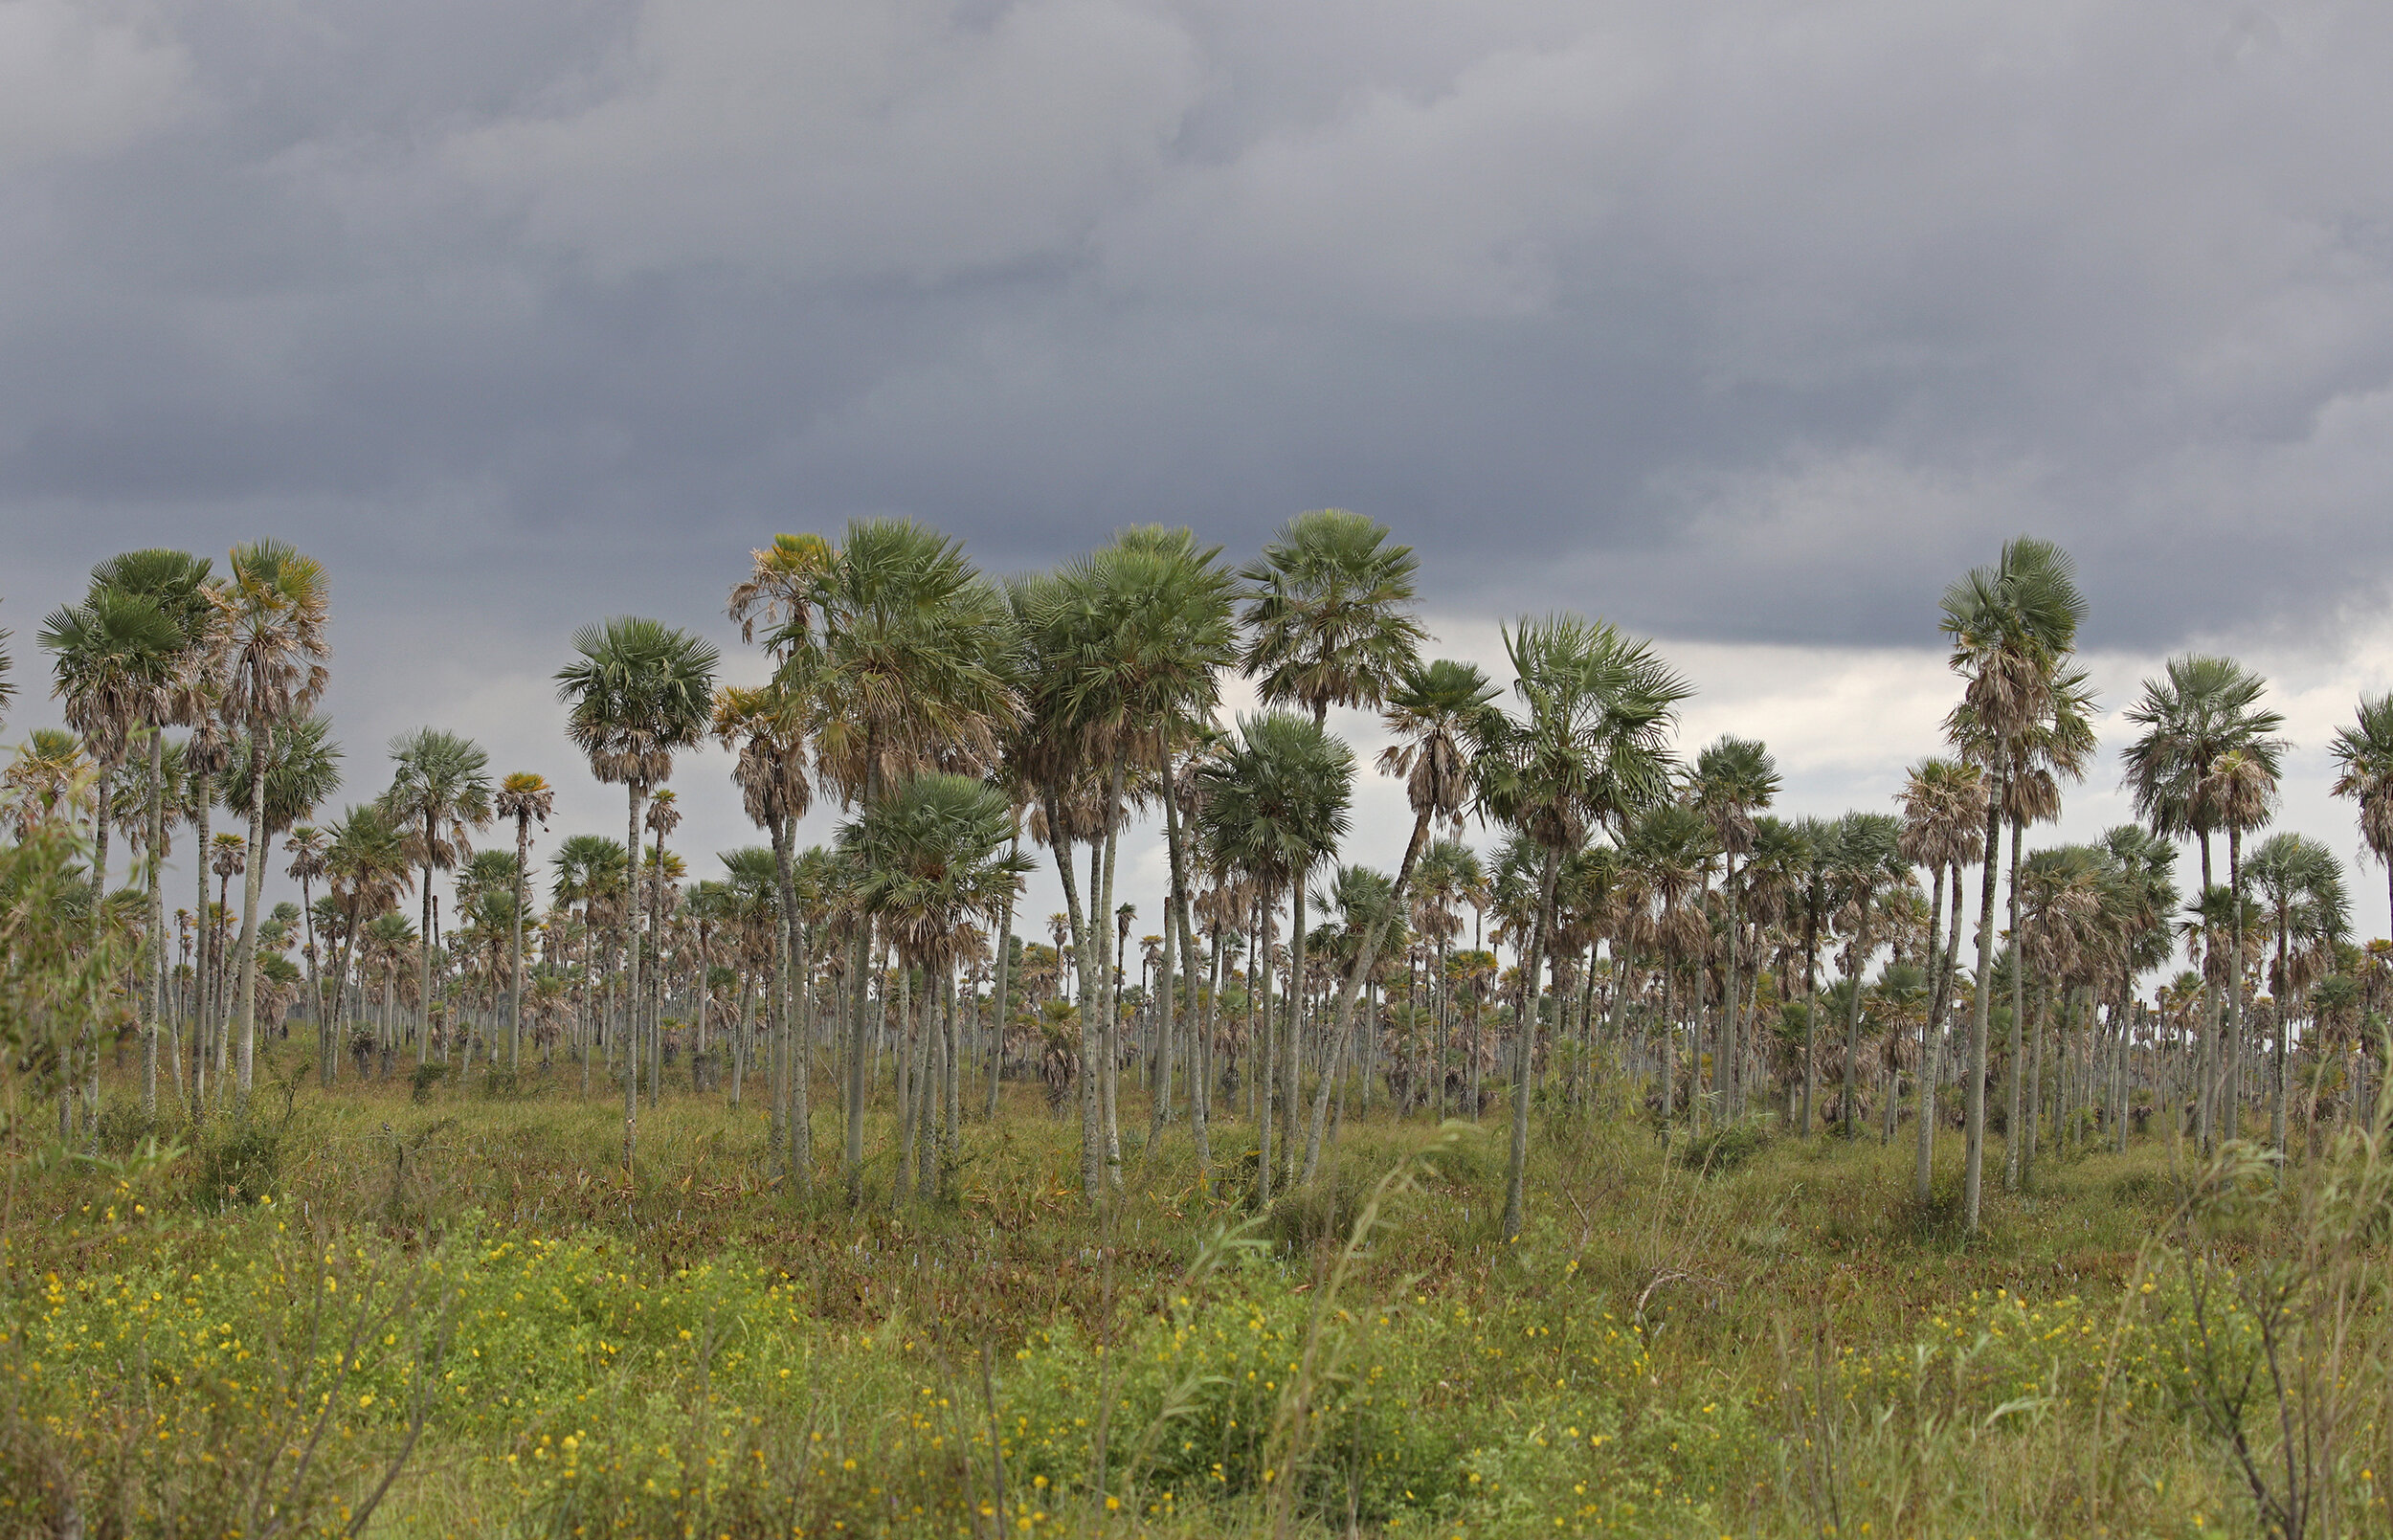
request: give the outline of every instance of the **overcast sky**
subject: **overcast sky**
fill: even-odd
[[[1934,627],[1942,584],[2022,530],[2059,538],[2083,563],[2094,674],[2113,711],[2172,650],[2228,649],[2271,672],[2297,742],[2284,820],[2357,855],[2349,810],[2325,797],[2324,736],[2393,671],[2385,580],[2393,543],[2393,8],[2380,4],[1975,0],[817,0],[0,1],[0,602],[24,690],[5,736],[53,717],[32,635],[113,549],[288,537],[330,568],[338,654],[332,705],[358,795],[380,789],[387,738],[422,722],[457,727],[563,787],[566,827],[613,827],[620,811],[570,757],[548,681],[578,622],[632,611],[710,630],[752,545],[863,513],[909,513],[956,533],[992,572],[1048,564],[1131,522],[1189,523],[1241,560],[1290,513],[1339,504],[1378,516],[1422,554],[1427,615],[1449,652],[1489,658],[1499,620],[1526,610],[1577,608],[1656,636],[1700,685],[1687,735],[1759,734],[1786,766],[1791,812],[1882,806],[1953,696]],[[749,840],[719,759],[697,758],[678,775],[693,849]],[[2063,830],[2082,836],[2118,817],[2114,732]],[[1392,865],[1400,799],[1373,788],[1353,853]],[[2382,873],[2355,872],[2362,926],[2386,931]]]

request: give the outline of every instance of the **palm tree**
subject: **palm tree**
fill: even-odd
[[[267,540],[234,547],[220,593],[225,612],[222,711],[228,724],[238,724],[270,755],[277,726],[312,710],[328,683],[327,591],[322,566],[282,542]],[[261,857],[247,868],[238,953],[239,1054],[236,1085],[244,1102],[252,1085],[256,1029],[256,911],[266,864]],[[265,848],[263,780],[253,782],[248,845],[262,853]]]
[[[1084,1098],[1098,1097],[1107,1181],[1118,1187],[1120,1159],[1116,1097],[1116,933],[1103,919],[1116,911],[1114,879],[1129,780],[1133,768],[1165,770],[1176,739],[1210,716],[1219,698],[1218,671],[1233,659],[1232,580],[1219,564],[1219,547],[1199,547],[1188,530],[1143,527],[1123,531],[1108,547],[1061,569],[1051,582],[1023,589],[1042,710],[1078,741],[1076,757],[1102,770],[1096,821],[1102,844],[1084,966],[1094,983],[1084,1015],[1084,1032],[1094,1034],[1096,1074],[1084,1086]],[[1167,839],[1177,817],[1167,802]]]
[[[1528,1108],[1537,1032],[1538,971],[1553,926],[1554,889],[1562,859],[1599,826],[1621,832],[1631,815],[1668,797],[1671,775],[1667,740],[1677,705],[1692,689],[1644,642],[1629,638],[1608,624],[1563,614],[1522,622],[1503,634],[1523,712],[1518,721],[1492,714],[1481,726],[1489,736],[1479,746],[1478,806],[1485,815],[1533,839],[1541,854],[1535,925],[1522,967],[1522,1000],[1504,1234],[1510,1239],[1521,1228],[1528,1134]]]
[[[1710,822],[1689,805],[1672,799],[1645,810],[1621,834],[1623,877],[1632,914],[1626,929],[1631,943],[1660,955],[1663,991],[1660,1006],[1663,1115],[1666,1127],[1675,1118],[1677,1088],[1675,1082],[1678,977],[1688,960],[1700,955],[1709,940],[1709,927],[1701,908],[1687,902],[1698,892],[1715,852]],[[1698,1088],[1689,1083],[1690,1102]]]
[[[1272,1185],[1273,1060],[1269,919],[1283,891],[1291,897],[1290,996],[1301,993],[1306,946],[1306,888],[1313,869],[1332,854],[1349,827],[1353,768],[1352,752],[1316,723],[1281,712],[1239,720],[1239,742],[1196,770],[1205,839],[1217,859],[1256,885],[1266,921],[1253,970],[1259,976],[1265,1040],[1259,1063],[1259,1198],[1268,1202]],[[1290,1040],[1286,1095],[1292,1105],[1300,1090],[1294,1076],[1295,998],[1287,1000],[1286,1035]]]
[[[1435,840],[1422,855],[1410,887],[1419,894],[1413,907],[1413,929],[1433,937],[1436,943],[1435,978],[1438,995],[1432,1115],[1443,1122],[1445,1111],[1445,1084],[1449,1060],[1448,1034],[1451,1028],[1449,971],[1452,943],[1463,927],[1457,910],[1475,900],[1486,884],[1477,854],[1456,837]]]
[[[599,904],[613,902],[625,895],[630,859],[622,843],[597,835],[575,835],[565,838],[550,858],[553,880],[550,901],[570,912],[576,904],[581,907],[584,949],[584,1002],[591,1015],[581,1037],[584,1097],[589,1092],[591,1047],[601,1023],[596,1009],[597,964],[595,939]]]
[[[2228,834],[2228,887],[2241,903],[2247,899],[2242,863],[2242,842],[2245,833],[2264,826],[2274,815],[2283,743],[2272,739],[2257,739],[2224,752],[2208,766],[2196,784],[2195,794]],[[2237,1137],[2243,1084],[2247,979],[2244,946],[2248,925],[2238,923],[2230,932],[2227,1039],[2229,1047],[2224,1136],[2229,1140]]]
[[[1005,849],[1013,835],[1013,811],[1002,790],[975,777],[928,771],[909,779],[841,827],[840,839],[862,877],[857,894],[861,908],[874,917],[906,967],[923,971],[924,1055],[914,1077],[915,1105],[901,1109],[907,1135],[921,1128],[925,1174],[951,1164],[939,1159],[941,1148],[951,1153],[960,1111],[951,974],[968,922],[995,918],[1032,866],[1028,859]],[[950,998],[943,1027],[932,1027],[934,1010],[943,993]],[[896,1187],[901,1197],[906,1189],[906,1152],[902,1151]]]
[[[2354,799],[2358,806],[2358,821],[2363,840],[2387,870],[2389,900],[2393,900],[2393,694],[2359,700],[2354,724],[2337,729],[2329,748],[2339,769],[2332,794]]]
[[[1740,917],[1737,858],[1751,854],[1756,837],[1756,816],[1773,803],[1781,783],[1775,761],[1760,741],[1724,736],[1698,753],[1689,788],[1693,804],[1711,822],[1715,841],[1723,854],[1727,949],[1721,1032],[1715,1060],[1714,1091],[1727,1120],[1740,1119],[1744,1101],[1736,1075],[1740,1037],[1737,1014]]]
[[[351,805],[331,827],[324,854],[324,875],[344,917],[342,947],[333,971],[334,993],[327,1019],[336,1023],[342,1017],[350,956],[366,923],[387,911],[414,884],[405,831],[393,824],[376,804]]]
[[[648,925],[661,957],[665,934],[665,898],[676,875],[683,869],[677,859],[666,854],[665,841],[682,821],[676,794],[668,789],[655,792],[642,820],[652,837],[646,862],[649,878],[647,886]],[[650,985],[651,998],[647,1001],[650,1105],[656,1106],[660,1099],[662,1067],[662,1034],[659,1027],[665,990],[661,960]]]
[[[2050,542],[2022,536],[2006,544],[1997,564],[1973,569],[1947,589],[1941,602],[1941,629],[1953,641],[1949,666],[1967,680],[1962,701],[1947,721],[1948,732],[1977,748],[1990,773],[1972,1014],[1963,1225],[1974,1235],[1979,1220],[1982,1182],[1985,1081],[1991,989],[1997,843],[2016,750],[2023,740],[2053,715],[2057,691],[2087,609],[2069,557]]]
[[[671,778],[674,753],[698,745],[711,721],[713,677],[720,656],[712,645],[685,632],[644,617],[619,616],[576,631],[571,641],[580,658],[556,673],[559,699],[570,705],[568,736],[585,753],[598,781],[626,786],[628,805],[626,851],[636,874],[644,803],[653,789]],[[625,1099],[625,1162],[629,1171],[636,1156],[639,1066],[638,1011],[642,941],[635,887],[626,922],[627,939]]]
[[[1979,825],[1985,814],[1986,789],[1981,768],[1954,759],[1929,758],[1912,767],[1900,799],[1904,808],[1901,855],[1909,863],[1930,869],[1933,886],[1929,943],[1931,981],[1927,1014],[1923,1019],[1919,1082],[1915,1196],[1922,1204],[1930,1200],[1935,1119],[1935,1097],[1939,1082],[1944,1016],[1957,965],[1962,900],[1961,871],[1984,857]],[[1941,938],[1948,876],[1952,886],[1953,923],[1950,939]]]
[[[2119,1066],[2114,1098],[2114,1148],[2124,1152],[2129,1105],[2127,1026],[2133,1021],[2135,980],[2143,973],[2166,965],[2175,949],[2167,920],[2180,903],[2174,873],[2178,852],[2174,843],[2134,823],[2107,830],[2102,842],[2117,875],[2106,890],[2106,921],[2112,932],[2111,957],[2119,969],[2117,1008],[2122,1029],[2113,1036]]]
[[[819,779],[850,809],[862,810],[925,768],[981,775],[998,763],[1002,736],[1019,716],[1018,636],[1003,597],[982,578],[953,539],[906,519],[852,521],[842,543],[806,591],[806,609],[784,622],[770,642],[782,658],[773,682],[800,703]],[[847,971],[851,983],[844,1180],[852,1200],[861,1198],[870,996],[871,925],[856,926]]]
[[[320,716],[303,716],[283,723],[280,731],[264,742],[265,761],[262,798],[254,783],[260,741],[245,733],[232,740],[223,768],[216,774],[215,799],[230,807],[250,807],[253,812],[252,827],[263,840],[286,832],[309,816],[339,789],[342,749],[329,736],[329,721]],[[264,864],[271,845],[257,844],[258,859],[252,867]]]
[[[807,977],[812,964],[803,951],[804,929],[798,925],[794,851],[794,828],[812,808],[812,788],[808,775],[803,710],[778,684],[759,688],[724,687],[716,693],[712,730],[718,741],[737,753],[732,774],[749,819],[768,833],[774,868],[773,892],[776,898],[774,999],[783,1038],[774,1054],[769,1133],[777,1158],[784,1146],[799,1193],[812,1191],[811,1092],[812,1023],[799,1030],[792,976]],[[784,549],[777,542],[772,552],[755,552],[760,570],[777,563]],[[732,611],[739,617],[742,590],[734,589]]]
[[[2281,1156],[2286,1149],[2286,1102],[2289,1080],[2289,1023],[2297,991],[2290,947],[2297,935],[2315,946],[2342,940],[2348,928],[2348,906],[2339,861],[2325,845],[2305,836],[2289,832],[2272,836],[2254,850],[2247,868],[2275,935],[2275,954],[2270,973],[2273,1025],[2270,1145]]]
[[[1855,812],[1845,815],[1836,824],[1832,852],[1834,881],[1842,901],[1854,906],[1856,918],[1850,949],[1842,1105],[1844,1136],[1849,1141],[1857,1136],[1858,1054],[1862,979],[1877,942],[1872,930],[1873,910],[1909,878],[1908,864],[1901,852],[1902,825],[1892,815]]]
[[[105,892],[114,773],[132,747],[134,734],[159,716],[158,704],[180,662],[184,633],[152,596],[97,586],[81,605],[57,609],[47,619],[39,641],[54,656],[54,695],[64,701],[64,719],[81,737],[98,770],[92,879],[95,891]]]
[[[1241,669],[1257,680],[1259,697],[1267,704],[1302,705],[1322,725],[1329,705],[1377,706],[1427,636],[1413,615],[1419,562],[1409,547],[1389,545],[1387,528],[1363,515],[1333,508],[1299,514],[1239,576],[1252,588],[1241,616],[1248,637],[1238,659]]]
[[[2213,656],[2188,655],[2168,660],[2161,679],[2147,681],[2126,718],[2143,729],[2123,752],[2126,783],[2138,816],[2163,838],[2195,837],[2200,852],[2202,891],[2206,894],[2214,884],[2210,837],[2224,826],[2221,810],[2203,790],[2203,779],[2222,756],[2233,749],[2265,748],[2272,762],[2277,750],[2272,738],[2284,721],[2280,714],[2260,704],[2267,681],[2235,660]],[[2198,1134],[2205,1149],[2212,1144],[2217,1063],[2221,1050],[2220,997],[2213,993],[2203,1020],[2202,1082],[2197,1108]],[[2232,1010],[2240,1031],[2242,989],[2237,984]]]
[[[392,781],[379,801],[386,818],[407,832],[411,860],[422,877],[418,998],[423,1026],[418,1038],[418,1066],[428,1062],[431,1031],[434,872],[451,870],[471,854],[470,835],[488,826],[493,816],[487,753],[476,744],[457,734],[427,726],[391,740],[389,752],[395,765]]]
[[[1408,660],[1387,698],[1382,723],[1393,740],[1377,760],[1382,773],[1404,776],[1414,824],[1384,905],[1375,908],[1353,951],[1333,1011],[1330,1061],[1314,1094],[1301,1180],[1310,1181],[1316,1172],[1330,1093],[1358,991],[1375,963],[1388,926],[1404,904],[1433,825],[1442,821],[1459,834],[1471,791],[1471,746],[1500,733],[1500,710],[1492,704],[1499,691],[1473,664],[1439,658],[1427,664]]]
[[[523,1002],[523,920],[529,901],[524,885],[529,869],[530,824],[537,820],[545,829],[554,806],[554,792],[542,776],[534,772],[519,771],[504,776],[492,804],[499,818],[514,820],[517,835],[510,952],[510,978],[508,995],[508,1068],[511,1075],[520,1069]]]

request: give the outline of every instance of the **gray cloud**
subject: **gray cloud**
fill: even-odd
[[[0,29],[0,537],[11,625],[71,592],[90,561],[137,541],[213,549],[271,530],[325,558],[338,585],[344,715],[360,775],[388,731],[455,713],[524,760],[558,752],[543,682],[574,622],[626,609],[704,625],[757,538],[873,511],[910,512],[959,533],[994,569],[1043,564],[1127,521],[1186,521],[1242,553],[1293,510],[1337,502],[1376,513],[1421,549],[1440,612],[1473,618],[1565,604],[1693,644],[1931,646],[1937,590],[2022,528],[2059,535],[2084,561],[2098,644],[2138,658],[2201,637],[2337,652],[2383,592],[2393,447],[2393,11],[2322,3],[2013,3],[1333,0],[1295,7],[1252,0],[499,0],[309,7],[15,0]]]

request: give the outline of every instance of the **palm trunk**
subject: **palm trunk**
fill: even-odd
[[[526,891],[528,866],[528,814],[518,814],[517,859],[513,887],[514,900],[511,927],[508,1041],[509,1046],[508,1066],[510,1075],[520,1073],[523,989],[523,920],[527,902]]]
[[[987,1116],[993,1123],[997,1115],[1006,1031],[1009,1025],[1007,1014],[1011,982],[1015,893],[1009,888],[1001,907],[994,987],[987,1105]],[[1018,834],[1011,847],[1018,855]]]
[[[2010,821],[2010,846],[2008,862],[2007,898],[2008,925],[2014,947],[2005,1163],[2005,1189],[2015,1189],[2019,1186],[2023,1151],[2020,1132],[2022,1116],[2023,1043],[2024,1006],[2024,951],[2021,944],[2020,897],[2018,881],[2024,822],[2015,818]]]
[[[2229,885],[2233,898],[2231,916],[2229,1002],[2226,1050],[2227,1091],[2225,1107],[2224,1137],[2231,1141],[2239,1136],[2245,1045],[2245,979],[2243,893],[2240,866],[2241,828],[2228,828]]]
[[[1257,941],[1249,971],[1261,982],[1255,991],[1260,1025],[1250,1056],[1254,1064],[1252,1079],[1258,1144],[1258,1194],[1260,1203],[1267,1206],[1271,1197],[1273,1106],[1272,1093],[1275,1063],[1272,999],[1273,970],[1270,961],[1275,904],[1270,894],[1258,897]]]
[[[1725,857],[1726,944],[1727,948],[1720,1038],[1716,1048],[1714,1085],[1723,1125],[1739,1121],[1741,1113],[1737,1068],[1739,1031],[1737,1016],[1737,989],[1740,935],[1736,864],[1733,854]]]
[[[1524,1220],[1526,1162],[1528,1154],[1530,1100],[1533,1082],[1539,1021],[1540,986],[1538,976],[1553,921],[1553,905],[1561,859],[1560,849],[1549,846],[1545,852],[1537,914],[1523,970],[1516,1047],[1516,1063],[1503,1236],[1508,1242],[1519,1238]]]
[[[627,849],[629,857],[626,924],[627,939],[627,975],[623,998],[625,1019],[623,1067],[625,1100],[624,1159],[628,1174],[635,1169],[638,1106],[640,1052],[637,1025],[643,930],[639,906],[640,837],[641,815],[646,788],[641,782],[628,782]],[[429,917],[430,882],[428,868],[426,903]]]
[[[144,1069],[143,1114],[145,1121],[154,1121],[157,1109],[160,1026],[169,1010],[170,955],[163,899],[163,869],[166,823],[163,789],[163,759],[165,744],[163,733],[152,727],[148,751],[147,789],[149,813],[145,887],[152,957],[148,1016],[144,1036]]]
[[[272,751],[272,725],[261,719],[253,721],[252,727],[248,859],[245,864],[242,924],[237,949],[238,971],[237,1000],[239,1030],[236,1086],[238,1100],[244,1110],[253,1085],[256,1028],[256,962],[257,912],[266,859],[263,797]]]
[[[1849,1142],[1856,1138],[1858,1046],[1860,1007],[1867,960],[1873,948],[1870,932],[1871,898],[1866,887],[1859,897],[1858,926],[1854,945],[1855,961],[1847,976],[1849,987],[1846,1011],[1842,1115],[1841,1120],[1843,1136]]]
[[[1106,1190],[1102,1105],[1096,1082],[1102,1071],[1099,1060],[1102,1050],[1091,990],[1090,949],[1072,858],[1072,841],[1062,835],[1061,806],[1051,798],[1047,808],[1051,846],[1066,899],[1069,932],[1077,963],[1077,993],[1080,1002],[1080,1105],[1082,1130],[1081,1167],[1084,1194],[1092,1208],[1101,1203]]]
[[[1286,1000],[1287,1023],[1283,1037],[1286,1065],[1285,1093],[1281,1099],[1284,1127],[1282,1156],[1286,1169],[1286,1186],[1294,1187],[1298,1170],[1299,1108],[1302,1104],[1302,1079],[1306,1005],[1309,993],[1307,983],[1308,901],[1308,874],[1300,870],[1293,881],[1291,903],[1291,959]]]
[[[1111,769],[1107,791],[1106,830],[1102,837],[1102,889],[1091,910],[1092,930],[1099,948],[1097,994],[1100,1004],[1100,1037],[1104,1057],[1101,1085],[1105,1149],[1105,1173],[1109,1191],[1119,1191],[1122,1184],[1118,1107],[1119,1032],[1115,959],[1114,884],[1127,762],[1127,754],[1117,756]]]
[[[1992,921],[1998,873],[2001,811],[2005,792],[2007,750],[1998,755],[1988,803],[1976,949],[1975,987],[1972,1011],[1965,1129],[1964,1229],[1973,1236],[1979,1228],[1981,1206],[1984,1127],[1984,1086],[1991,1001]]]
[[[1923,1205],[1930,1201],[1936,1075],[1935,1046],[1939,1039],[1946,984],[1945,952],[1943,934],[1946,868],[1939,864],[1932,869],[1933,901],[1928,953],[1931,975],[1929,1007],[1922,1025],[1920,1060],[1916,1075],[1916,1100],[1917,1107],[1915,1197]],[[1956,929],[1958,922],[1957,898],[1956,902]]]
[[[2278,916],[2275,976],[2272,984],[2273,1024],[2272,1038],[2273,1060],[2271,1094],[2270,1145],[2281,1160],[2286,1149],[2286,1106],[2288,1087],[2289,1016],[2290,1010],[2287,965],[2289,927],[2285,915]]]

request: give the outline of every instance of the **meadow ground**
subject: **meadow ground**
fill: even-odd
[[[1913,1202],[1911,1146],[1756,1131],[1702,1151],[1617,1114],[1539,1123],[1525,1235],[1502,1244],[1503,1126],[1350,1121],[1323,1179],[1258,1213],[1243,1192],[1208,1195],[1182,1127],[1143,1148],[1144,1108],[1124,1107],[1127,1192],[1101,1228],[1076,1194],[1075,1130],[1018,1087],[996,1123],[971,1123],[951,1201],[891,1204],[885,1160],[854,1208],[834,1189],[801,1199],[772,1172],[762,1114],[682,1091],[643,1117],[637,1177],[622,1173],[620,1105],[568,1080],[413,1091],[403,1081],[318,1091],[302,1064],[281,1060],[248,1118],[160,1130],[157,1153],[120,1117],[98,1159],[29,1154],[9,1174],[0,1376],[0,1532],[659,1536],[1350,1533],[1439,1536],[2390,1534],[2382,1168],[2360,1149],[2275,1176],[2250,1160],[2203,1181],[2170,1140],[2043,1158],[2023,1194],[1990,1195],[1986,1232],[1966,1244],[1955,1225],[1961,1141],[1940,1140],[1935,1202]],[[1253,1168],[1250,1128],[1217,1130],[1217,1175]],[[817,1157],[836,1160],[837,1116],[816,1117]]]

